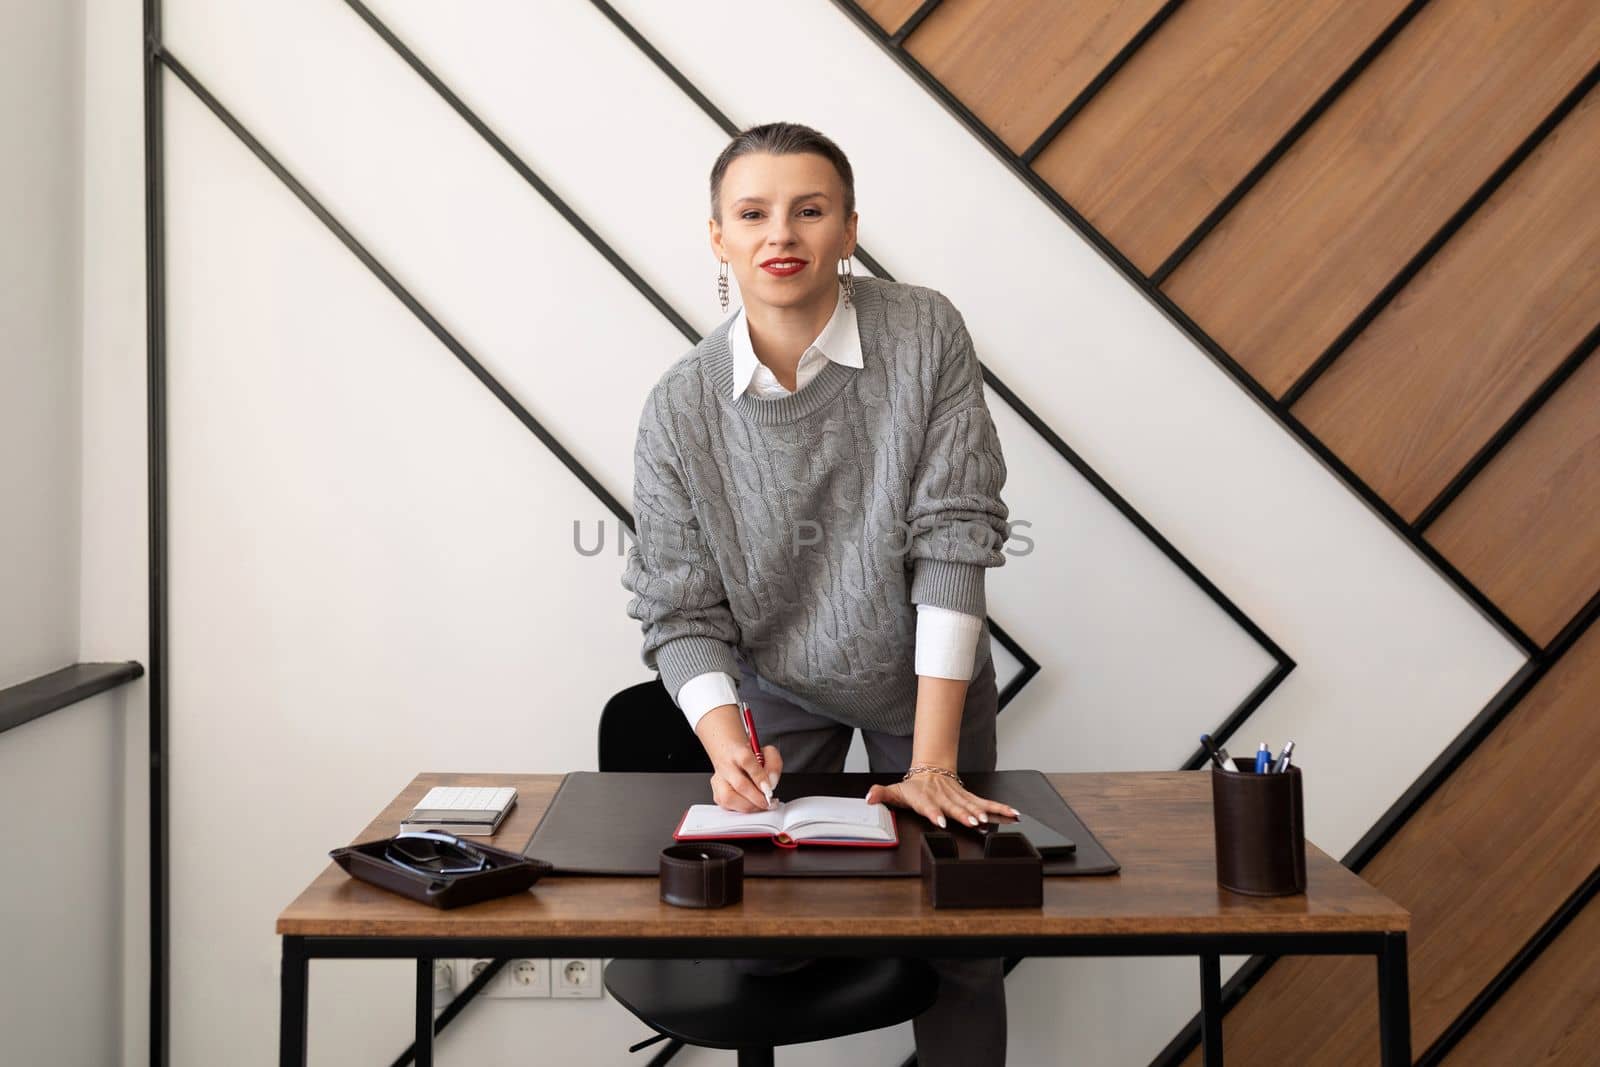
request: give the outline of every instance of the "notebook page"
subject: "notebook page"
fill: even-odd
[[[858,797],[810,796],[788,802],[784,805],[782,828],[798,838],[812,836],[857,837],[884,840],[892,836],[887,827],[887,814],[882,804],[870,804]]]
[[[683,835],[697,835],[710,836],[733,833],[777,833],[780,828],[781,809],[765,812],[743,813],[726,810],[715,804],[697,804],[691,806],[679,831]]]

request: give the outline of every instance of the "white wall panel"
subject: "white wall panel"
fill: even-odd
[[[169,82],[169,368],[171,571],[171,887],[173,1063],[269,1062],[276,1040],[277,956],[273,917],[386,800],[422,769],[592,770],[598,710],[613,691],[644,676],[614,559],[577,557],[571,546],[571,517],[596,513],[592,496],[190,95]],[[408,1015],[405,965],[363,965],[389,983],[344,985],[312,969],[314,1063],[376,1062],[395,1055]],[[269,859],[242,878],[235,849],[244,840]],[[609,1001],[569,1008],[566,1019],[594,1019],[622,1011]]]

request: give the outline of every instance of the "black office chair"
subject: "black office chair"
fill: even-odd
[[[772,1067],[776,1046],[823,1040],[895,1025],[923,1013],[936,999],[939,978],[930,966],[919,960],[828,958],[787,973],[757,976],[739,972],[729,960],[653,960],[615,959],[605,968],[603,980],[608,993],[659,1035],[632,1047],[633,1052],[664,1039],[705,1047],[737,1050],[738,1067]],[[620,691],[605,705],[599,727],[599,767],[601,771],[702,771],[708,775],[714,770],[700,742],[658,678]]]

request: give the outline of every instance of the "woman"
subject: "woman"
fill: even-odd
[[[951,817],[973,825],[1014,809],[966,790],[959,772],[994,770],[997,696],[984,596],[984,569],[1003,564],[1008,510],[999,495],[1007,473],[970,338],[959,311],[936,290],[850,274],[857,224],[851,166],[833,141],[805,126],[779,122],[742,131],[721,153],[710,174],[710,244],[720,263],[718,292],[725,311],[730,266],[744,305],[670,367],[652,390],[641,415],[635,454],[636,535],[622,580],[644,634],[643,656],[688,718],[715,768],[711,783],[716,804],[738,812],[763,809],[785,765],[798,771],[841,771],[854,729],[861,729],[873,772],[904,772],[899,783],[873,786],[865,799],[912,810],[944,828]],[[1001,960],[938,960],[941,996],[914,1024],[919,1061],[927,1066],[1004,1062],[1005,1010]],[[765,768],[750,749],[737,705],[742,693],[764,742]]]

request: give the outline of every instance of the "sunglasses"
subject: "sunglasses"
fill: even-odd
[[[424,875],[458,874],[486,870],[489,866],[489,859],[484,853],[453,835],[438,831],[415,831],[397,834],[386,847],[385,855],[390,862]]]

